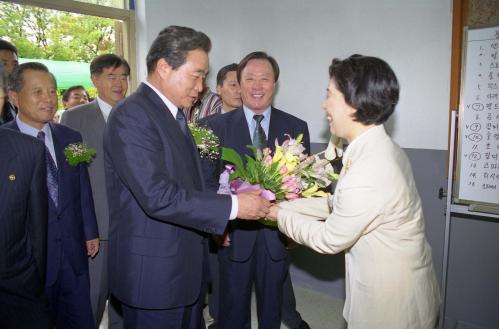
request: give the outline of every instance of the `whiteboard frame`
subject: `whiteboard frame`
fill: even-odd
[[[465,199],[461,199],[458,197],[460,192],[459,188],[460,184],[461,162],[462,147],[463,137],[461,133],[463,129],[462,125],[464,124],[463,115],[464,117],[464,92],[466,77],[466,57],[468,42],[468,32],[471,30],[476,30],[492,28],[499,28],[499,25],[495,25],[482,26],[475,28],[471,28],[467,26],[464,27],[461,67],[461,79],[459,103],[458,122],[458,127],[457,140],[458,138],[456,157],[456,176],[453,188],[452,198],[453,204],[475,205],[495,208],[499,208],[499,203],[491,203]],[[453,155],[453,151],[448,153]]]

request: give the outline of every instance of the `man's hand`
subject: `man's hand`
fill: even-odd
[[[237,217],[240,219],[255,220],[266,217],[269,211],[271,204],[269,201],[264,199],[259,196],[262,191],[256,191],[252,192],[242,193],[237,195],[239,206]]]
[[[100,243],[98,238],[90,240],[86,240],[87,256],[93,257],[91,258],[95,257],[99,250],[99,243]]]
[[[224,235],[212,235],[212,238],[218,247],[222,247],[220,246],[226,247],[230,246],[231,239],[230,241],[230,239],[228,230],[226,229],[223,234]]]

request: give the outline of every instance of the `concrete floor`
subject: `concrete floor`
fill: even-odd
[[[311,329],[346,329],[347,325],[342,316],[342,311],[344,302],[342,300],[338,300],[326,295],[297,286],[295,286],[294,289],[297,302],[297,309],[300,313],[303,319],[310,324]],[[256,314],[255,299],[253,295],[252,312],[252,328],[254,329],[258,328]],[[107,329],[107,309],[99,329]],[[280,329],[287,329],[283,324]]]

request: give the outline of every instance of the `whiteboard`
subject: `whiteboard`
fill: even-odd
[[[459,139],[457,159],[458,167],[458,181],[457,202],[474,203],[499,204],[499,162],[498,158],[499,148],[499,26],[493,27],[474,29],[465,29],[465,36],[463,50],[463,60],[461,86],[461,96],[459,114]]]

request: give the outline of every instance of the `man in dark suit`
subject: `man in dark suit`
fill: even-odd
[[[65,158],[64,149],[71,144],[80,143],[82,139],[79,133],[64,126],[50,123],[57,108],[56,84],[54,78],[43,64],[31,62],[19,65],[10,76],[9,85],[9,97],[19,110],[15,120],[8,123],[4,127],[16,130],[44,141],[46,148],[48,199],[48,239],[46,292],[54,315],[56,328],[77,328],[86,329],[94,327],[89,295],[88,256],[94,256],[98,251],[99,242],[93,202],[86,164],[70,165]]]
[[[90,63],[90,72],[93,83],[97,90],[97,96],[95,100],[89,103],[77,106],[66,111],[62,116],[61,123],[80,132],[85,143],[96,150],[96,155],[88,169],[91,183],[99,232],[100,246],[98,256],[89,259],[90,291],[94,319],[98,328],[101,321],[109,294],[108,283],[108,245],[109,215],[105,181],[103,139],[104,130],[108,116],[115,105],[124,98],[128,88],[128,80],[130,69],[126,60],[114,54],[105,54],[97,57]],[[108,308],[109,320],[109,329],[122,328],[122,320],[118,306],[112,298]]]
[[[203,328],[200,304],[201,288],[204,274],[203,263],[207,248],[206,234],[223,232],[229,220],[237,217],[245,219],[256,219],[266,216],[270,203],[255,194],[243,194],[235,196],[219,195],[205,191],[198,154],[181,109],[192,106],[202,89],[208,69],[208,53],[211,47],[211,41],[205,34],[186,27],[170,26],[161,31],[152,44],[147,56],[148,80],[141,84],[136,92],[118,104],[111,113],[104,134],[106,181],[110,211],[109,253],[110,267],[115,269],[110,278],[110,291],[122,302],[125,328],[157,329]]]
[[[259,328],[280,328],[283,286],[288,270],[286,239],[277,229],[265,227],[259,222],[235,222],[229,224],[228,235],[225,239],[225,247],[219,250],[220,270],[220,307],[218,328],[225,329],[246,328],[250,322],[250,311],[251,289],[255,283],[259,320]],[[252,155],[252,151],[246,146],[252,144],[258,148],[270,147],[273,149],[276,138],[281,144],[286,138],[285,133],[295,138],[300,134],[304,135],[304,147],[310,150],[309,134],[306,122],[271,106],[280,70],[275,59],[263,52],[255,52],[247,55],[238,65],[237,76],[241,89],[243,107],[225,114],[209,118],[206,123],[220,139],[221,146],[232,148],[242,155],[247,154]],[[215,186],[223,165],[215,165],[214,174],[207,178],[207,185]]]
[[[47,233],[47,188],[46,181],[45,148],[41,142],[29,137],[7,129],[0,129],[0,148],[2,155],[0,159],[0,198],[1,202],[0,213],[0,247],[3,251],[0,255],[0,328],[12,329],[51,328],[51,319],[48,303],[44,289],[46,265]],[[0,64],[0,91],[4,91],[3,76],[3,69]],[[3,98],[0,98],[0,109],[3,105]]]
[[[12,44],[6,40],[0,39],[0,60],[3,67],[3,74],[7,80],[14,68],[18,66],[18,51],[16,47]],[[7,97],[2,107],[0,107],[0,125],[8,122],[13,120],[17,113],[17,110]]]

